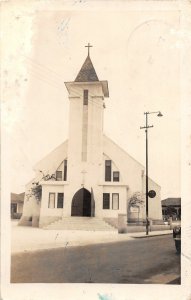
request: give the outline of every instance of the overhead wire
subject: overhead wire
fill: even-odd
[[[40,80],[49,85],[57,89],[61,89],[63,88],[63,84],[60,83],[64,83],[59,75],[54,71],[42,64],[37,62],[33,59],[26,56],[24,56],[29,63],[30,63],[29,72],[30,73],[34,76],[35,76]],[[100,104],[96,101],[92,99],[89,99],[89,102],[91,102],[98,106],[102,107],[103,105],[104,104]],[[83,96],[81,94],[81,93],[76,90],[75,89],[75,94],[79,97]],[[97,95],[93,92],[91,90],[91,96],[96,97]],[[51,73],[51,77],[50,75]],[[53,79],[52,77],[53,75]]]

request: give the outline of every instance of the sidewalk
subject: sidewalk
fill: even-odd
[[[42,250],[55,248],[66,247],[82,246],[103,243],[108,243],[125,241],[132,240],[135,238],[144,238],[148,237],[145,232],[141,232],[120,234],[116,231],[91,231],[55,230],[45,230],[38,228],[29,227],[17,226],[17,222],[12,222],[11,246],[11,250],[12,254],[22,252]],[[149,232],[149,237],[166,234],[170,234],[173,232],[170,230],[161,231]]]

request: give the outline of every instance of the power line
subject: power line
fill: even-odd
[[[49,72],[53,74],[53,75],[58,77],[59,78],[57,79],[62,81],[62,79],[60,75],[48,67],[36,61],[35,60],[24,55],[23,55],[27,61],[28,60],[31,64],[34,64],[38,67],[45,70],[45,69]]]

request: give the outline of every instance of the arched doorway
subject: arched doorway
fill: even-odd
[[[77,191],[73,197],[72,202],[71,212],[71,216],[91,216],[91,194],[87,189],[83,188],[81,188],[81,189]]]

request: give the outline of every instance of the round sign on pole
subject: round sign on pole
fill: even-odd
[[[156,196],[156,192],[154,190],[150,190],[148,193],[148,195],[150,198],[154,198]]]

